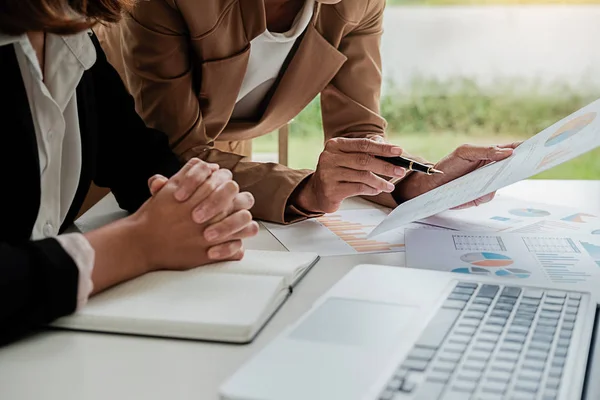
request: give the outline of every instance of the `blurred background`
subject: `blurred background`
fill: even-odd
[[[388,0],[385,18],[382,51],[385,81],[382,99],[382,112],[389,124],[388,139],[411,153],[436,161],[462,143],[494,144],[526,139],[592,101],[600,97],[600,0],[583,0],[554,3],[550,0]],[[290,124],[289,145],[289,165],[294,168],[314,168],[323,147],[323,138],[319,103],[317,98]],[[600,179],[600,149],[595,151],[543,173],[536,178],[559,179]],[[254,159],[264,161],[277,161],[278,137],[275,133],[253,140]]]

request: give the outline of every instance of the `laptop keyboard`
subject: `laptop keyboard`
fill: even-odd
[[[383,400],[417,399],[422,400],[493,400],[498,399],[521,400],[553,400],[557,398],[582,297],[581,293],[465,282],[459,282],[423,332],[420,338],[391,378],[378,399]]]

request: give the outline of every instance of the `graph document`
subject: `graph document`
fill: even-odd
[[[582,290],[590,290],[600,284],[600,235],[540,234],[525,234],[509,233],[487,234],[468,232],[411,230],[406,230],[406,266],[412,268],[431,269],[454,272],[460,274],[469,274],[525,281],[534,284],[557,284],[569,286],[582,286]],[[431,248],[430,243],[435,243],[435,252]]]
[[[479,206],[466,209],[445,211],[419,221],[421,223],[452,229],[466,231],[533,233],[540,233],[547,234],[567,232],[573,234],[600,234],[600,216],[579,209],[555,205],[531,202],[521,199],[516,199],[506,196],[498,195],[493,201]]]
[[[548,128],[521,144],[508,159],[488,165],[400,205],[370,233],[370,238],[381,234],[471,201],[508,185],[532,176],[594,149],[600,145],[600,101],[599,99]],[[512,215],[516,217],[526,217],[536,211],[525,209]]]
[[[289,251],[308,251],[315,252],[322,256],[391,252],[403,252],[405,248],[403,230],[397,230],[380,236],[375,239],[367,238],[368,234],[387,216],[387,212],[377,209],[360,209],[358,210],[344,210],[318,218],[313,219],[286,226],[268,223],[262,223]],[[408,227],[435,229],[430,227],[411,223]]]

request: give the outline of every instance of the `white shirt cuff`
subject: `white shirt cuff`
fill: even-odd
[[[73,259],[79,270],[79,276],[77,302],[77,310],[80,310],[86,303],[93,289],[93,284],[91,276],[94,265],[95,255],[95,251],[86,238],[82,234],[76,233],[57,236],[56,239],[61,245],[68,255]]]

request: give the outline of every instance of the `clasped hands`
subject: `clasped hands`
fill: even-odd
[[[242,259],[244,252],[242,240],[254,236],[258,231],[258,224],[252,220],[250,210],[254,204],[254,198],[250,193],[244,192],[240,193],[238,184],[233,181],[231,172],[214,164],[209,164],[195,158],[189,161],[179,172],[169,179],[159,175],[152,177],[148,183],[152,196],[132,217],[142,229],[137,230],[143,244],[149,270],[167,269],[176,270],[183,270],[217,261]]]

